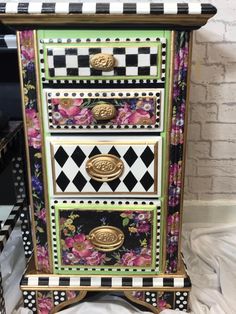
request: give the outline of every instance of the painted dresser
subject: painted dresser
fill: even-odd
[[[185,270],[180,251],[186,128],[191,55],[192,31],[202,26],[217,12],[211,4],[189,3],[129,3],[9,2],[0,4],[0,19],[17,30],[17,35],[23,109],[27,145],[26,150],[28,167],[34,253],[21,283],[25,306],[35,313],[54,313],[84,299],[94,292],[116,292],[136,304],[157,313],[166,308],[188,311],[188,295],[191,284]]]

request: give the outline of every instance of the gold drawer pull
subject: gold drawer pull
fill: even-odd
[[[93,69],[97,70],[106,71],[110,71],[114,68],[115,64],[115,58],[110,54],[103,53],[99,53],[92,56],[91,55],[90,61],[90,65]]]
[[[116,156],[109,154],[99,154],[90,158],[86,163],[86,170],[89,176],[93,179],[97,181],[104,182],[108,182],[113,180],[119,177],[122,173],[124,169],[124,165],[122,161]]]
[[[92,112],[93,117],[98,121],[103,121],[110,120],[116,116],[116,109],[114,105],[107,103],[101,103],[97,104],[93,107]]]
[[[111,226],[100,226],[102,227],[97,227],[92,230],[89,234],[89,239],[92,244],[94,248],[100,251],[107,252],[116,250],[120,247],[121,247],[124,241],[124,233],[119,229],[115,227]]]

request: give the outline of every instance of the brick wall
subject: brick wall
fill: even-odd
[[[201,29],[195,32],[194,39],[192,72],[191,79],[191,89],[189,118],[188,139],[187,160],[186,164],[185,197],[186,200],[236,200],[236,1],[232,0],[209,0],[204,2],[209,2],[213,4],[218,8],[218,12],[214,19],[210,20],[208,24]]]

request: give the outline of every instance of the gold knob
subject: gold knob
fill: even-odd
[[[101,104],[96,104],[91,111],[94,118],[95,119],[99,121],[101,121],[110,120],[116,116],[116,109],[114,105],[107,103],[99,103]]]
[[[115,58],[110,54],[103,53],[99,53],[90,57],[90,65],[93,69],[97,70],[106,71],[110,71],[114,68],[115,64]]]
[[[91,243],[94,247],[96,250],[107,252],[116,250],[120,247],[121,247],[124,241],[124,233],[119,229],[115,227],[111,226],[100,226],[102,227],[97,227],[92,230],[90,232],[88,237]]]
[[[93,179],[97,181],[103,182],[107,182],[112,181],[119,177],[123,173],[124,167],[122,160],[118,158],[118,157],[111,154],[99,154],[89,158],[89,159],[86,163],[86,170],[89,176]]]

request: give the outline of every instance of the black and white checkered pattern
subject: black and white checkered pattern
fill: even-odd
[[[177,277],[161,277],[163,276],[156,277],[150,276],[140,277],[142,276],[134,277],[117,276],[113,277],[105,276],[106,277],[98,276],[89,277],[79,276],[64,276],[54,275],[42,276],[33,274],[35,275],[28,275],[22,278],[21,286],[30,288],[34,289],[41,288],[70,287],[72,290],[81,287],[102,288],[100,287],[115,288],[120,289],[118,288],[132,287],[137,290],[144,287],[151,288],[174,288],[177,292],[179,288],[184,288],[189,289],[191,285],[189,278]]]
[[[2,252],[9,237],[14,228],[19,217],[21,211],[23,207],[23,200],[19,200],[14,206],[10,213],[10,214],[4,224],[0,230],[0,252]]]
[[[166,53],[166,38],[103,38],[63,38],[39,39],[40,65],[42,82],[46,84],[50,82],[65,84],[75,84],[90,78],[88,77],[97,77],[102,82],[108,78],[115,76],[122,78],[129,76],[136,79],[136,84],[141,80],[137,80],[139,76],[155,80],[158,83],[165,83]],[[105,53],[112,54],[116,60],[116,65],[112,71],[107,72],[92,69],[89,62],[91,56],[100,52]],[[111,42],[119,43],[119,46],[110,47],[103,45]],[[79,45],[89,42],[91,47],[80,47]],[[45,49],[47,57],[47,66],[46,68],[44,53]],[[99,43],[101,47],[96,46],[94,49],[93,43]],[[130,43],[129,47],[125,46],[126,42]],[[47,70],[50,79],[46,78]],[[75,47],[68,46],[75,43]],[[95,80],[90,80],[91,83],[95,83]],[[59,44],[53,47],[52,44]],[[84,79],[79,80],[79,76]]]
[[[188,310],[188,302],[189,292],[187,291],[184,292],[180,291],[182,292],[176,292],[175,295],[175,309],[178,310],[185,312],[189,311]]]
[[[107,89],[99,90],[91,90],[87,91],[83,89],[79,90],[78,89],[71,91],[56,89],[56,91],[49,89],[44,89],[46,105],[48,109],[47,112],[47,116],[44,120],[44,124],[46,129],[50,132],[60,133],[61,132],[78,132],[90,130],[103,131],[109,130],[109,132],[117,130],[127,130],[132,131],[143,130],[141,131],[147,130],[152,131],[154,130],[160,132],[163,130],[164,91],[164,89],[158,89],[152,90],[148,89],[126,90],[105,90]],[[55,124],[53,117],[52,102],[50,101],[54,98],[73,99],[79,98],[80,99],[87,99],[95,98],[106,101],[107,98],[117,99],[128,98],[139,98],[142,97],[155,97],[156,109],[155,108],[156,123],[152,125],[132,125],[100,124],[92,125],[59,124]]]
[[[161,137],[149,137],[148,141],[135,138],[124,143],[124,139],[116,138],[115,142],[110,142],[105,138],[100,137],[99,140],[94,137],[89,137],[87,141],[83,138],[80,142],[77,137],[76,141],[71,137],[65,137],[61,138],[49,138],[49,143],[51,142],[51,155],[48,160],[52,160],[52,175],[48,175],[52,180],[53,191],[51,193],[58,196],[68,195],[81,195],[88,194],[105,195],[121,193],[128,196],[135,195],[146,197],[150,197],[150,195],[160,195],[160,187],[159,183],[161,178]],[[116,156],[122,160],[124,167],[123,173],[116,179],[109,182],[102,182],[96,181],[89,176],[86,170],[86,162],[93,156],[99,154],[111,154]],[[156,166],[159,167],[157,172]]]
[[[30,310],[34,313],[38,313],[37,309],[36,292],[34,291],[23,291],[23,297],[24,303],[24,307],[29,309]]]
[[[4,297],[4,293],[2,283],[2,276],[0,271],[0,314],[6,314],[5,303]]]
[[[59,266],[58,255],[57,241],[56,230],[55,209],[53,204],[61,203],[62,204],[67,204],[71,203],[74,207],[74,204],[87,204],[89,205],[94,204],[98,205],[101,204],[108,205],[106,204],[113,205],[135,205],[139,206],[146,205],[151,205],[155,204],[156,206],[157,220],[156,225],[156,255],[155,269],[151,269],[147,267],[145,269],[129,268],[125,267],[119,268],[114,267],[110,268],[107,265],[102,268],[98,268],[90,267],[87,264],[85,268],[80,266],[73,269],[73,271],[99,271],[110,272],[108,271],[117,272],[124,271],[128,272],[143,273],[152,271],[156,273],[160,271],[160,254],[161,232],[161,205],[159,201],[150,202],[140,201],[136,201],[132,200],[128,201],[108,200],[104,201],[102,200],[90,201],[84,200],[82,201],[70,199],[66,200],[67,199],[59,200],[53,200],[51,207],[51,218],[52,238],[52,242],[53,256],[54,260],[53,263],[57,271],[68,271],[68,275],[72,269],[73,268]]]
[[[0,49],[16,49],[17,47],[16,40],[16,36],[12,34],[13,35],[0,35]]]
[[[216,8],[212,4],[189,3],[144,3],[140,2],[122,3],[118,2],[110,3],[82,2],[84,3],[57,2],[31,2],[9,1],[0,3],[0,13],[3,14],[70,14],[115,14],[136,14],[145,15],[147,14],[158,15],[162,14],[167,15],[185,14],[192,15],[196,15],[207,14],[211,15],[217,12]]]

